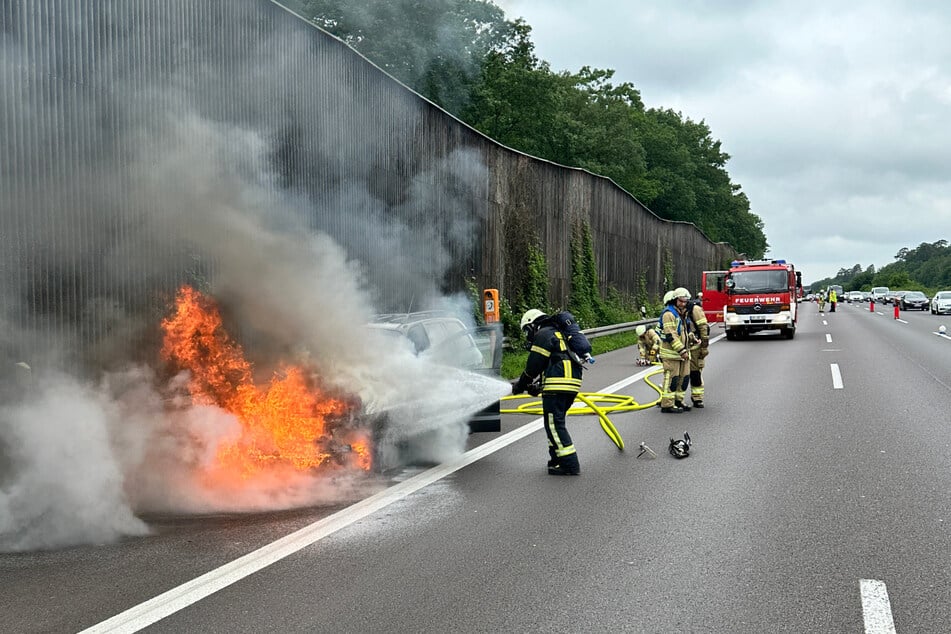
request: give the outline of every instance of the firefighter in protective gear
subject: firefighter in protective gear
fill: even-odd
[[[540,311],[532,308],[523,315],[521,322],[524,333],[531,344],[525,369],[517,381],[513,383],[513,394],[519,394],[529,389],[538,377],[542,376],[541,392],[545,432],[548,439],[549,462],[547,471],[551,475],[580,475],[580,466],[575,447],[566,427],[566,415],[580,390],[582,381],[582,366],[571,359],[563,333]]]
[[[661,339],[655,328],[649,328],[643,324],[637,326],[635,330],[638,339],[637,343],[639,352],[639,358],[636,363],[639,365],[650,365],[657,361],[661,344]]]
[[[692,406],[696,408],[704,408],[704,387],[702,381],[702,371],[705,366],[705,359],[708,355],[710,328],[701,304],[697,302],[692,302],[689,307],[688,316],[692,329],[690,351],[690,391]],[[702,293],[697,295],[702,298]]]
[[[664,298],[665,304],[660,321],[662,327],[660,356],[664,370],[664,378],[660,404],[662,413],[681,413],[690,409],[685,405],[684,399],[689,378],[689,364],[690,360],[689,341],[690,328],[686,310],[690,294],[685,288],[679,288],[667,293]]]

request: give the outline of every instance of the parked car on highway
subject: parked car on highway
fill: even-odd
[[[930,301],[930,310],[932,314],[951,314],[951,291],[938,291]]]
[[[459,319],[438,311],[413,313],[377,315],[367,327],[385,333],[392,333],[406,339],[402,344],[410,347],[415,355],[442,364],[469,370],[482,369],[484,360],[482,353],[464,323]]]
[[[883,303],[887,301],[886,298],[889,292],[889,287],[873,287],[870,292],[872,301],[879,303]]]
[[[900,297],[900,305],[901,309],[906,310],[914,309],[923,311],[929,308],[929,300],[921,291],[907,291]]]
[[[500,378],[503,343],[503,333],[499,323],[469,328],[460,319],[443,311],[424,311],[411,313],[377,315],[365,326],[385,346],[399,347],[419,358],[435,363],[435,367],[446,366],[446,374],[453,374],[453,369]],[[374,403],[369,404],[367,413],[374,418],[373,426],[375,448],[374,467],[383,470],[415,462],[421,454],[420,448],[436,443],[441,432],[437,429],[411,435],[394,434],[389,428],[395,413],[404,418],[407,411],[410,417],[416,416],[420,408],[411,399],[381,407]],[[468,432],[496,432],[501,430],[500,401],[496,400],[468,420]]]

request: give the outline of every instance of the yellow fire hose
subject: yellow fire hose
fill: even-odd
[[[624,442],[616,428],[609,418],[607,413],[637,411],[654,407],[659,401],[659,396],[662,392],[662,388],[650,380],[650,377],[663,373],[663,368],[659,368],[644,377],[644,381],[658,393],[658,399],[648,403],[639,403],[629,396],[603,393],[590,393],[578,392],[576,399],[584,404],[580,407],[577,402],[568,410],[567,415],[587,415],[596,414],[603,430],[620,450],[624,450]],[[534,400],[524,402],[512,409],[506,408],[501,409],[501,413],[518,414],[543,415],[542,401],[536,397],[529,395],[512,395],[501,398],[505,401],[522,400],[530,398]]]

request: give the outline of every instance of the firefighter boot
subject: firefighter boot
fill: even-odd
[[[548,466],[548,475],[580,475],[580,465],[576,454],[571,454],[566,456],[561,457],[558,464]]]
[[[679,414],[684,412],[683,408],[676,403],[674,407],[661,407],[661,413],[675,413]]]
[[[705,408],[704,404],[702,400],[692,400],[692,407],[697,408]]]
[[[675,408],[679,408],[684,412],[689,412],[692,408],[685,403],[680,401],[675,401]]]

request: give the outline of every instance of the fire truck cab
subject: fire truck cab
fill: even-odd
[[[702,306],[710,321],[722,322],[727,338],[731,340],[747,336],[753,332],[768,330],[779,330],[786,339],[794,338],[798,316],[798,300],[802,293],[801,273],[784,260],[737,260],[732,262],[729,271],[707,271],[703,273],[703,289]]]

